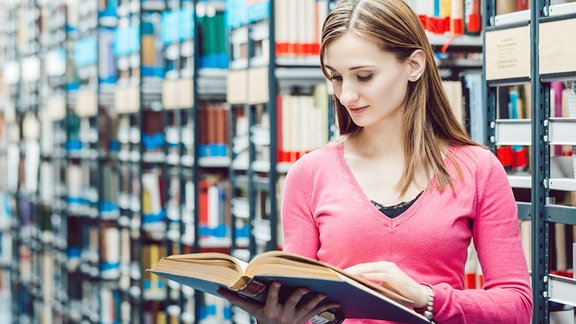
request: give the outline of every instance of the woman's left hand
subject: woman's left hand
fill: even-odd
[[[371,281],[375,281],[405,297],[413,302],[412,307],[417,308],[424,308],[427,304],[429,291],[427,287],[419,283],[408,275],[393,262],[380,261],[378,262],[364,263],[355,265],[344,270],[345,272],[360,276]]]
[[[279,292],[281,286],[279,282],[275,282],[270,285],[264,305],[244,298],[231,291],[224,289],[218,289],[220,296],[254,316],[259,324],[299,324],[304,323],[314,316],[330,309],[338,308],[340,304],[333,302],[322,302],[326,299],[326,294],[314,294],[308,299],[302,301],[303,297],[308,294],[308,289],[303,287],[295,289],[283,304],[279,302]]]

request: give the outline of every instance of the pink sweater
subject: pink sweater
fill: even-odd
[[[342,143],[333,142],[304,156],[291,167],[286,178],[282,201],[282,222],[284,234],[284,250],[306,256],[344,268],[360,263],[379,261],[393,261],[416,281],[432,285],[436,296],[433,309],[435,323],[506,323],[530,323],[532,312],[532,294],[527,263],[521,247],[516,203],[503,167],[490,151],[477,147],[450,148],[453,154],[460,163],[464,176],[460,178],[447,158],[446,163],[453,174],[454,192],[448,187],[442,192],[435,188],[434,180],[415,203],[401,215],[393,219],[387,217],[375,208],[359,186],[344,159]],[[484,289],[464,289],[464,268],[471,239],[475,242],[484,277]],[[344,323],[387,323],[383,321],[358,320],[349,319]]]

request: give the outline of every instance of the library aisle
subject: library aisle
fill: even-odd
[[[330,88],[319,66],[320,25],[336,0],[0,0],[0,257],[0,323],[106,323],[252,324],[256,321],[223,300],[159,278],[146,271],[163,255],[204,251],[228,253],[246,261],[263,252],[282,249],[279,208],[285,176],[293,162],[307,152],[338,136]],[[406,0],[421,18],[436,54],[436,60],[451,104],[474,141],[490,147],[506,169],[516,197],[526,257],[533,271],[536,306],[534,324],[575,324],[575,320],[558,319],[559,315],[573,316],[576,292],[573,270],[576,259],[576,185],[576,42],[560,36],[576,32],[576,0],[503,1],[487,0]],[[483,276],[471,249],[466,286],[471,289],[482,288]],[[558,64],[535,64],[539,57],[552,57],[565,52]],[[539,43],[532,38],[538,32],[545,34]]]

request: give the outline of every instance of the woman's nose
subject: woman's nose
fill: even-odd
[[[345,106],[350,106],[357,102],[359,98],[359,95],[357,90],[349,83],[344,82],[342,85],[341,93],[339,98],[341,103]]]

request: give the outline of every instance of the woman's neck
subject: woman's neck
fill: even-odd
[[[404,152],[403,147],[403,142],[400,127],[392,127],[395,129],[385,128],[387,129],[364,127],[356,136],[349,138],[349,153],[360,155],[366,157],[374,157],[386,155],[386,156],[399,154],[403,156]]]

